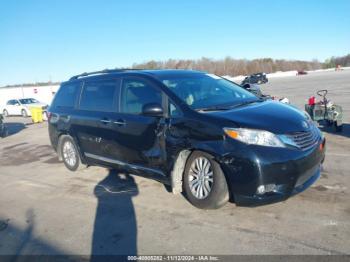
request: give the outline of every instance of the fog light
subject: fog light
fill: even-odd
[[[269,184],[265,185],[261,185],[257,188],[257,192],[256,193],[260,195],[267,193],[272,192],[276,190],[276,184]]]

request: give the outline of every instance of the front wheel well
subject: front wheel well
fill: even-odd
[[[214,158],[215,159],[214,155],[208,152],[202,150],[190,149],[183,149],[178,155],[175,161],[173,168],[171,172],[171,185],[172,191],[174,194],[178,194],[183,192],[183,181],[184,173],[187,161],[189,159],[190,155],[194,153],[195,152],[202,152],[208,154]]]
[[[178,194],[182,192],[183,190],[183,176],[187,160],[193,151],[194,150],[189,149],[185,149],[180,152],[177,157],[174,164],[173,168],[171,172],[171,185],[172,191],[174,194]]]

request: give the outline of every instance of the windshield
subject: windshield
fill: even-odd
[[[28,99],[21,99],[19,100],[21,104],[29,104],[38,103],[40,102],[35,99],[31,98],[26,98]]]
[[[233,107],[239,105],[260,100],[256,96],[237,85],[229,81],[215,75],[209,74],[194,74],[189,76],[173,76],[161,79],[163,83],[188,105],[194,110],[209,109],[219,109],[219,107]]]

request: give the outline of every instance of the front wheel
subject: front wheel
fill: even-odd
[[[204,209],[216,209],[221,207],[227,203],[229,199],[229,192],[225,176],[220,166],[211,155],[199,151],[195,151],[190,156],[186,164],[184,175],[184,189],[186,196],[190,203],[199,208]]]
[[[73,139],[69,136],[64,136],[60,144],[60,153],[62,157],[64,163],[67,168],[71,171],[76,171],[78,170],[81,163],[78,149],[77,148]]]

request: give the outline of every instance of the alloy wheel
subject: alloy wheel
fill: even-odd
[[[63,146],[63,156],[64,160],[69,166],[73,167],[76,165],[77,159],[77,154],[76,150],[74,146],[71,141],[66,141]]]
[[[210,162],[207,158],[203,157],[197,157],[192,163],[189,172],[189,177],[188,175],[189,182],[189,186],[192,194],[198,199],[205,199],[210,193],[212,189],[213,183],[213,173],[212,166]]]

